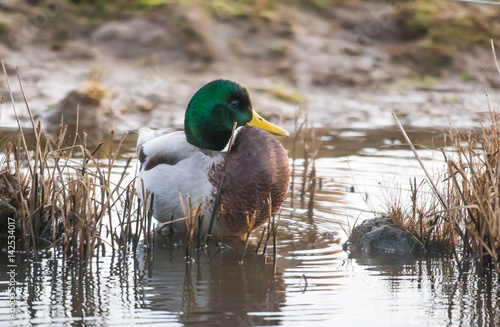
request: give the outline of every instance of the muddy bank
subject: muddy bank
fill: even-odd
[[[197,5],[167,5],[148,10],[96,16],[87,8],[64,2],[54,3],[52,7],[16,5],[9,1],[2,3],[4,11],[0,17],[5,20],[0,46],[1,56],[5,61],[18,107],[23,101],[16,77],[16,66],[20,67],[23,82],[34,113],[48,124],[54,124],[61,113],[71,122],[76,110],[75,101],[64,100],[75,91],[85,93],[89,84],[106,90],[96,111],[81,104],[81,110],[90,111],[90,116],[105,122],[101,127],[107,128],[113,123],[118,130],[134,129],[146,125],[156,128],[167,127],[182,127],[183,113],[190,97],[200,86],[213,79],[224,78],[235,80],[249,88],[255,108],[272,121],[281,121],[287,129],[293,128],[293,119],[299,109],[317,126],[337,126],[367,128],[394,125],[389,109],[394,109],[404,124],[416,126],[448,126],[450,121],[459,127],[477,126],[477,112],[486,111],[485,86],[489,91],[492,103],[498,103],[496,88],[500,85],[500,79],[491,61],[491,52],[482,40],[468,41],[469,52],[443,41],[441,47],[429,46],[428,38],[439,39],[435,32],[440,24],[446,25],[451,14],[471,9],[460,5],[452,12],[443,10],[437,25],[430,28],[416,16],[419,10],[384,2],[358,2],[348,5],[337,4],[324,11],[302,5],[272,7],[271,13],[252,16],[214,12]],[[5,98],[1,125],[12,127],[15,123],[5,82],[1,82],[0,91]],[[484,19],[474,21],[495,37],[496,29],[488,29],[493,8],[481,6]],[[46,18],[44,23],[29,21],[33,14]],[[29,124],[27,114],[23,111],[21,117],[24,123]],[[456,40],[464,41],[461,31]],[[101,125],[90,120],[89,126]]]

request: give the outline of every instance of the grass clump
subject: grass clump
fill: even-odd
[[[4,149],[0,174],[4,189],[10,190],[10,196],[3,198],[16,210],[6,213],[15,219],[19,249],[36,252],[43,249],[55,246],[62,251],[63,258],[72,258],[86,262],[96,254],[98,247],[107,243],[115,250],[126,251],[126,244],[123,240],[130,228],[132,216],[138,214],[130,204],[121,210],[120,200],[125,194],[130,201],[135,195],[134,183],[123,185],[123,178],[113,183],[111,176],[111,168],[119,150],[111,146],[104,160],[99,159],[102,142],[92,148],[87,147],[87,134],[71,136],[66,134],[67,128],[62,128],[58,136],[54,138],[47,134],[42,134],[39,124],[34,130],[36,141],[34,149],[24,147],[24,136],[21,132],[16,141],[8,142]],[[112,218],[114,214],[118,216],[119,225],[113,227]],[[110,236],[108,240],[103,239],[104,233]]]
[[[445,135],[448,145],[440,149],[444,157],[446,168],[441,181],[435,181],[427,171],[414,147],[396,116],[394,116],[403,134],[425,173],[434,196],[430,201],[426,201],[427,209],[419,204],[417,199],[418,187],[415,179],[411,186],[411,210],[403,209],[399,201],[391,201],[389,207],[389,215],[397,225],[409,231],[427,246],[431,237],[437,242],[451,248],[460,270],[467,268],[469,262],[475,261],[482,267],[493,268],[500,274],[500,116],[500,108],[491,106],[486,92],[488,111],[487,121],[479,120],[481,127],[479,134],[471,131],[464,133],[452,128]],[[496,58],[495,47],[491,39],[491,46],[496,67],[500,75],[500,66]]]
[[[489,123],[483,126],[481,135],[470,132],[465,135],[452,131],[447,134],[455,149],[455,153],[445,154],[448,178],[448,186],[446,195],[450,202],[450,206],[462,209],[450,213],[450,218],[457,226],[457,233],[460,226],[464,235],[459,235],[462,242],[463,253],[465,257],[477,256],[480,262],[487,265],[494,263],[495,268],[500,272],[498,261],[500,256],[500,123],[498,109],[494,110],[489,106]]]
[[[79,134],[77,127],[73,135],[69,135],[68,126],[61,126],[58,135],[53,136],[42,131],[41,122],[35,123],[26,96],[25,102],[32,124],[33,141],[27,141],[27,132],[21,126],[18,119],[19,129],[18,136],[4,144],[0,165],[0,195],[4,210],[0,213],[10,221],[14,219],[17,244],[15,249],[33,252],[36,256],[39,250],[53,248],[61,252],[63,260],[74,259],[87,264],[93,256],[99,253],[98,249],[106,245],[119,252],[126,252],[131,244],[137,249],[138,237],[132,237],[133,224],[137,235],[151,227],[150,219],[136,202],[135,181],[125,182],[128,169],[132,158],[128,159],[120,178],[113,177],[112,170],[126,135],[121,138],[116,147],[114,131],[110,131],[108,143],[89,144],[86,133]],[[11,88],[7,75],[5,75],[9,92]],[[16,116],[17,111],[13,98],[11,98]],[[24,91],[21,83],[21,90],[24,96]],[[149,248],[149,242],[145,241]]]
[[[487,123],[481,122],[481,133],[468,132],[464,134],[452,128],[445,135],[449,146],[441,149],[445,160],[446,168],[440,180],[431,177],[425,169],[417,153],[414,151],[428,177],[427,181],[434,194],[432,198],[421,201],[418,195],[422,182],[418,186],[416,180],[410,183],[411,187],[410,205],[404,205],[400,201],[390,200],[388,215],[396,225],[407,230],[427,246],[431,243],[438,244],[452,250],[461,270],[471,261],[477,262],[480,266],[493,268],[500,273],[500,143],[500,109],[491,107],[488,102],[489,115]],[[410,147],[414,148],[410,141]]]
[[[112,90],[104,86],[103,85],[100,80],[101,78],[93,73],[91,77],[83,87],[82,94],[92,99],[99,101],[106,99],[111,97]]]
[[[391,219],[394,225],[407,231],[417,239],[429,253],[439,248],[444,250],[449,249],[454,246],[454,242],[445,222],[442,218],[443,213],[440,206],[439,202],[435,197],[429,196],[425,189],[426,184],[425,181],[418,182],[416,178],[410,180],[410,202],[395,196],[391,196],[386,200],[387,206],[386,216]]]

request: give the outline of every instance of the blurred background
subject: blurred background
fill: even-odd
[[[451,120],[453,124],[469,127],[474,124],[476,112],[485,110],[485,87],[493,98],[500,84],[492,54],[491,40],[500,44],[500,5],[442,0],[385,1],[293,0],[122,0],[116,1],[92,0],[0,0],[0,53],[11,81],[14,98],[22,103],[22,94],[17,81],[17,66],[33,111],[48,127],[59,124],[63,113],[65,123],[74,123],[78,104],[80,108],[80,125],[108,129],[113,122],[118,130],[135,129],[144,125],[155,127],[182,127],[183,113],[192,94],[205,83],[218,78],[231,79],[249,88],[255,109],[271,120],[290,128],[298,110],[306,113],[316,126],[365,127],[394,125],[389,109],[394,109],[405,124],[420,126],[447,126]],[[3,79],[0,86],[3,103],[1,126],[16,127],[6,83]],[[21,120],[27,124],[29,118],[21,112]]]

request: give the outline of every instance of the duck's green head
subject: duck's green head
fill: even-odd
[[[288,132],[268,122],[261,117],[253,110],[249,95],[246,89],[240,85],[228,80],[215,80],[205,85],[195,93],[188,105],[185,116],[185,132],[188,142],[200,148],[219,151],[223,149],[229,141],[235,121],[239,127],[247,125],[257,127],[267,131],[272,134],[288,136]]]

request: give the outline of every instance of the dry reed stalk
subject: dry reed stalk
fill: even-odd
[[[28,160],[28,166],[32,179],[34,176],[34,171],[31,165],[31,157],[21,125],[17,109],[16,108],[15,102],[11,88],[10,82],[6,70],[5,65],[3,60],[0,60],[0,62],[2,65],[3,71],[6,78],[6,82],[8,89],[11,101],[14,111],[19,130],[20,134],[20,137],[24,147]]]
[[[299,137],[301,132],[304,125],[307,121],[307,115],[305,116],[304,121],[303,121],[298,129],[297,128],[298,113],[297,112],[294,119],[295,129],[295,133],[292,144],[292,167],[291,178],[292,178],[290,187],[291,193],[291,206],[293,209],[294,205],[294,194],[295,176],[295,172],[296,150],[296,146],[298,138]]]
[[[262,231],[261,236],[258,243],[256,248],[254,252],[254,255],[258,255],[258,252],[262,243],[266,230],[266,226],[264,226]]]
[[[309,133],[305,133],[303,143],[304,141],[304,167],[302,179],[301,193],[300,195],[301,205],[303,208],[304,204],[306,191],[306,186],[308,182],[310,186],[313,181],[313,177],[316,178],[315,173],[313,174],[312,172],[308,174],[309,167],[315,164],[315,160],[318,153],[315,131],[315,128],[310,128]],[[308,136],[312,144],[313,145],[309,146],[309,142],[307,140]],[[309,150],[313,150],[310,154]],[[315,189],[312,191],[315,192]],[[313,182],[316,183],[316,181]]]
[[[410,148],[414,154],[422,169],[427,177],[427,179],[431,185],[433,190],[439,199],[442,205],[448,210],[448,206],[444,197],[435,184],[432,177],[431,177],[419,155],[413,144],[407,134],[398,118],[394,112],[395,111],[391,111],[393,116],[395,119],[401,132],[408,143],[408,144]]]
[[[499,74],[500,76],[500,66],[497,59],[496,54],[495,47],[493,41],[493,39],[490,39],[490,40],[492,51],[493,56],[496,67]]]
[[[499,190],[498,161],[498,154],[500,150],[498,113],[493,110],[488,102],[490,126],[482,126],[482,135],[479,139],[470,132],[465,139],[458,133],[450,133],[449,137],[454,143],[457,149],[455,157],[446,156],[449,174],[453,182],[449,195],[453,197],[455,206],[461,205],[468,208],[462,214],[455,217],[457,221],[465,226],[467,238],[464,242],[464,257],[477,256],[481,266],[495,265],[495,270],[499,271],[498,262],[499,243],[500,237],[498,226],[499,201],[497,195]]]
[[[185,216],[188,218],[185,220],[186,224],[187,238],[186,253],[185,257],[187,262],[192,262],[192,247],[194,230],[197,222],[201,214],[202,208],[202,198],[196,206],[194,206],[192,204],[191,196],[187,195],[187,204],[185,203],[181,194],[179,194],[181,206]]]
[[[273,230],[271,228],[271,219],[270,217],[268,221],[267,232],[266,241],[265,241],[262,254],[264,256],[266,256],[267,246],[268,242],[270,238],[270,236]]]
[[[271,193],[269,193],[268,196],[267,200],[268,204],[268,224],[267,228],[268,234],[264,248],[263,254],[264,256],[265,252],[267,246],[267,242],[269,239],[270,224],[272,215],[272,202]],[[261,236],[254,254],[257,255],[264,236],[266,231],[266,226],[264,226]]]
[[[165,228],[170,226],[169,231],[167,234],[168,237],[171,237],[174,232],[173,229],[172,224],[176,222],[183,221],[184,221],[190,218],[188,217],[183,217],[176,219],[174,219],[174,215],[172,213],[171,218],[171,220],[167,222],[161,223],[158,227],[157,231],[158,233],[162,231]]]
[[[481,120],[481,133],[479,137],[470,131],[464,135],[452,129],[445,134],[453,147],[452,152],[448,153],[441,149],[446,165],[446,175],[444,188],[440,190],[425,168],[399,121],[395,118],[410,147],[424,170],[432,190],[444,210],[439,211],[436,203],[427,214],[416,205],[417,191],[416,180],[410,184],[412,208],[409,214],[402,212],[403,225],[413,234],[417,234],[427,247],[431,240],[449,244],[460,271],[464,268],[464,259],[475,257],[481,267],[493,267],[499,274],[500,236],[500,183],[500,130],[499,111],[492,108],[486,92],[489,114],[489,124],[485,125]],[[457,241],[460,241],[461,247],[457,247]],[[461,255],[456,250],[462,250]]]
[[[244,246],[244,250],[242,254],[241,261],[240,259],[239,264],[243,264],[244,259],[248,245],[249,240],[251,231],[252,231],[255,223],[257,211],[255,210],[251,217],[249,217],[248,211],[246,214],[246,218],[248,229],[246,236],[245,244]]]
[[[196,249],[199,250],[203,248],[202,243],[202,234],[204,219],[204,214],[201,214],[198,218],[198,233]]]
[[[154,209],[154,192],[153,194],[152,192],[151,197],[150,205],[147,212],[146,220],[146,224],[143,225],[145,229],[144,234],[144,238],[148,252],[152,251],[151,250],[152,243],[151,236],[151,222],[153,217]]]
[[[173,224],[171,224],[169,225],[169,229],[168,236],[171,237],[174,233]],[[172,222],[174,220],[174,216],[172,213],[170,221]]]
[[[137,197],[137,207],[135,225],[135,233],[133,234],[132,241],[132,250],[135,255],[138,246],[139,240],[139,232],[140,228],[139,228],[141,220],[141,209],[143,205],[139,197]]]
[[[125,136],[121,140],[117,148],[113,147],[114,131],[110,133],[111,142],[106,170],[102,170],[102,162],[94,157],[102,144],[97,145],[92,152],[88,150],[86,133],[81,139],[78,131],[79,121],[79,113],[77,108],[76,130],[72,143],[67,133],[67,128],[61,119],[59,134],[54,140],[49,134],[42,134],[41,122],[35,122],[22,82],[21,73],[17,71],[19,83],[35,138],[35,149],[30,151],[22,128],[3,60],[2,66],[7,82],[19,129],[18,145],[14,144],[8,151],[14,155],[14,165],[7,164],[7,171],[13,171],[15,177],[20,182],[21,188],[18,223],[23,240],[23,248],[37,253],[42,241],[52,246],[62,245],[63,262],[70,256],[88,262],[99,246],[107,242],[100,237],[104,225],[111,237],[111,247],[115,249],[114,244],[127,244],[128,237],[131,233],[131,221],[133,198],[136,194],[134,187],[121,188],[125,173],[130,163],[130,157],[118,184],[113,184],[111,180],[112,169]],[[123,219],[116,208],[123,194],[126,194],[126,207],[123,212]],[[115,231],[111,218],[114,213],[120,222]],[[103,224],[103,218],[106,212],[110,217],[109,227]],[[150,240],[151,218],[147,220],[147,235]],[[83,158],[74,158],[75,148],[79,150]],[[126,251],[126,246],[121,249]]]
[[[308,215],[307,213],[309,223],[312,224],[314,223],[313,217],[314,211],[315,196],[316,188],[316,182],[317,180],[316,175],[315,162],[313,161],[311,173],[309,177],[310,181],[309,190],[310,197],[308,205]]]
[[[306,136],[304,136],[304,150],[303,148],[304,154],[304,159],[303,168],[302,181],[300,197],[300,203],[302,208],[304,204],[305,195],[305,191],[307,180],[308,167],[310,163],[309,156],[309,147],[307,143],[306,142]]]
[[[277,221],[275,215],[273,215],[273,220],[272,224],[273,232],[273,274],[276,274],[277,262],[277,228],[281,215],[281,210],[280,210]]]
[[[146,232],[144,227],[147,221],[146,218],[148,215],[148,211],[153,205],[153,200],[154,200],[152,192],[147,189],[146,191],[142,182],[141,186],[143,190],[142,194],[146,195],[143,202],[138,198],[138,205],[136,225],[136,232],[134,240],[133,251],[135,253],[137,249],[141,235]],[[147,203],[150,202],[149,209]]]

